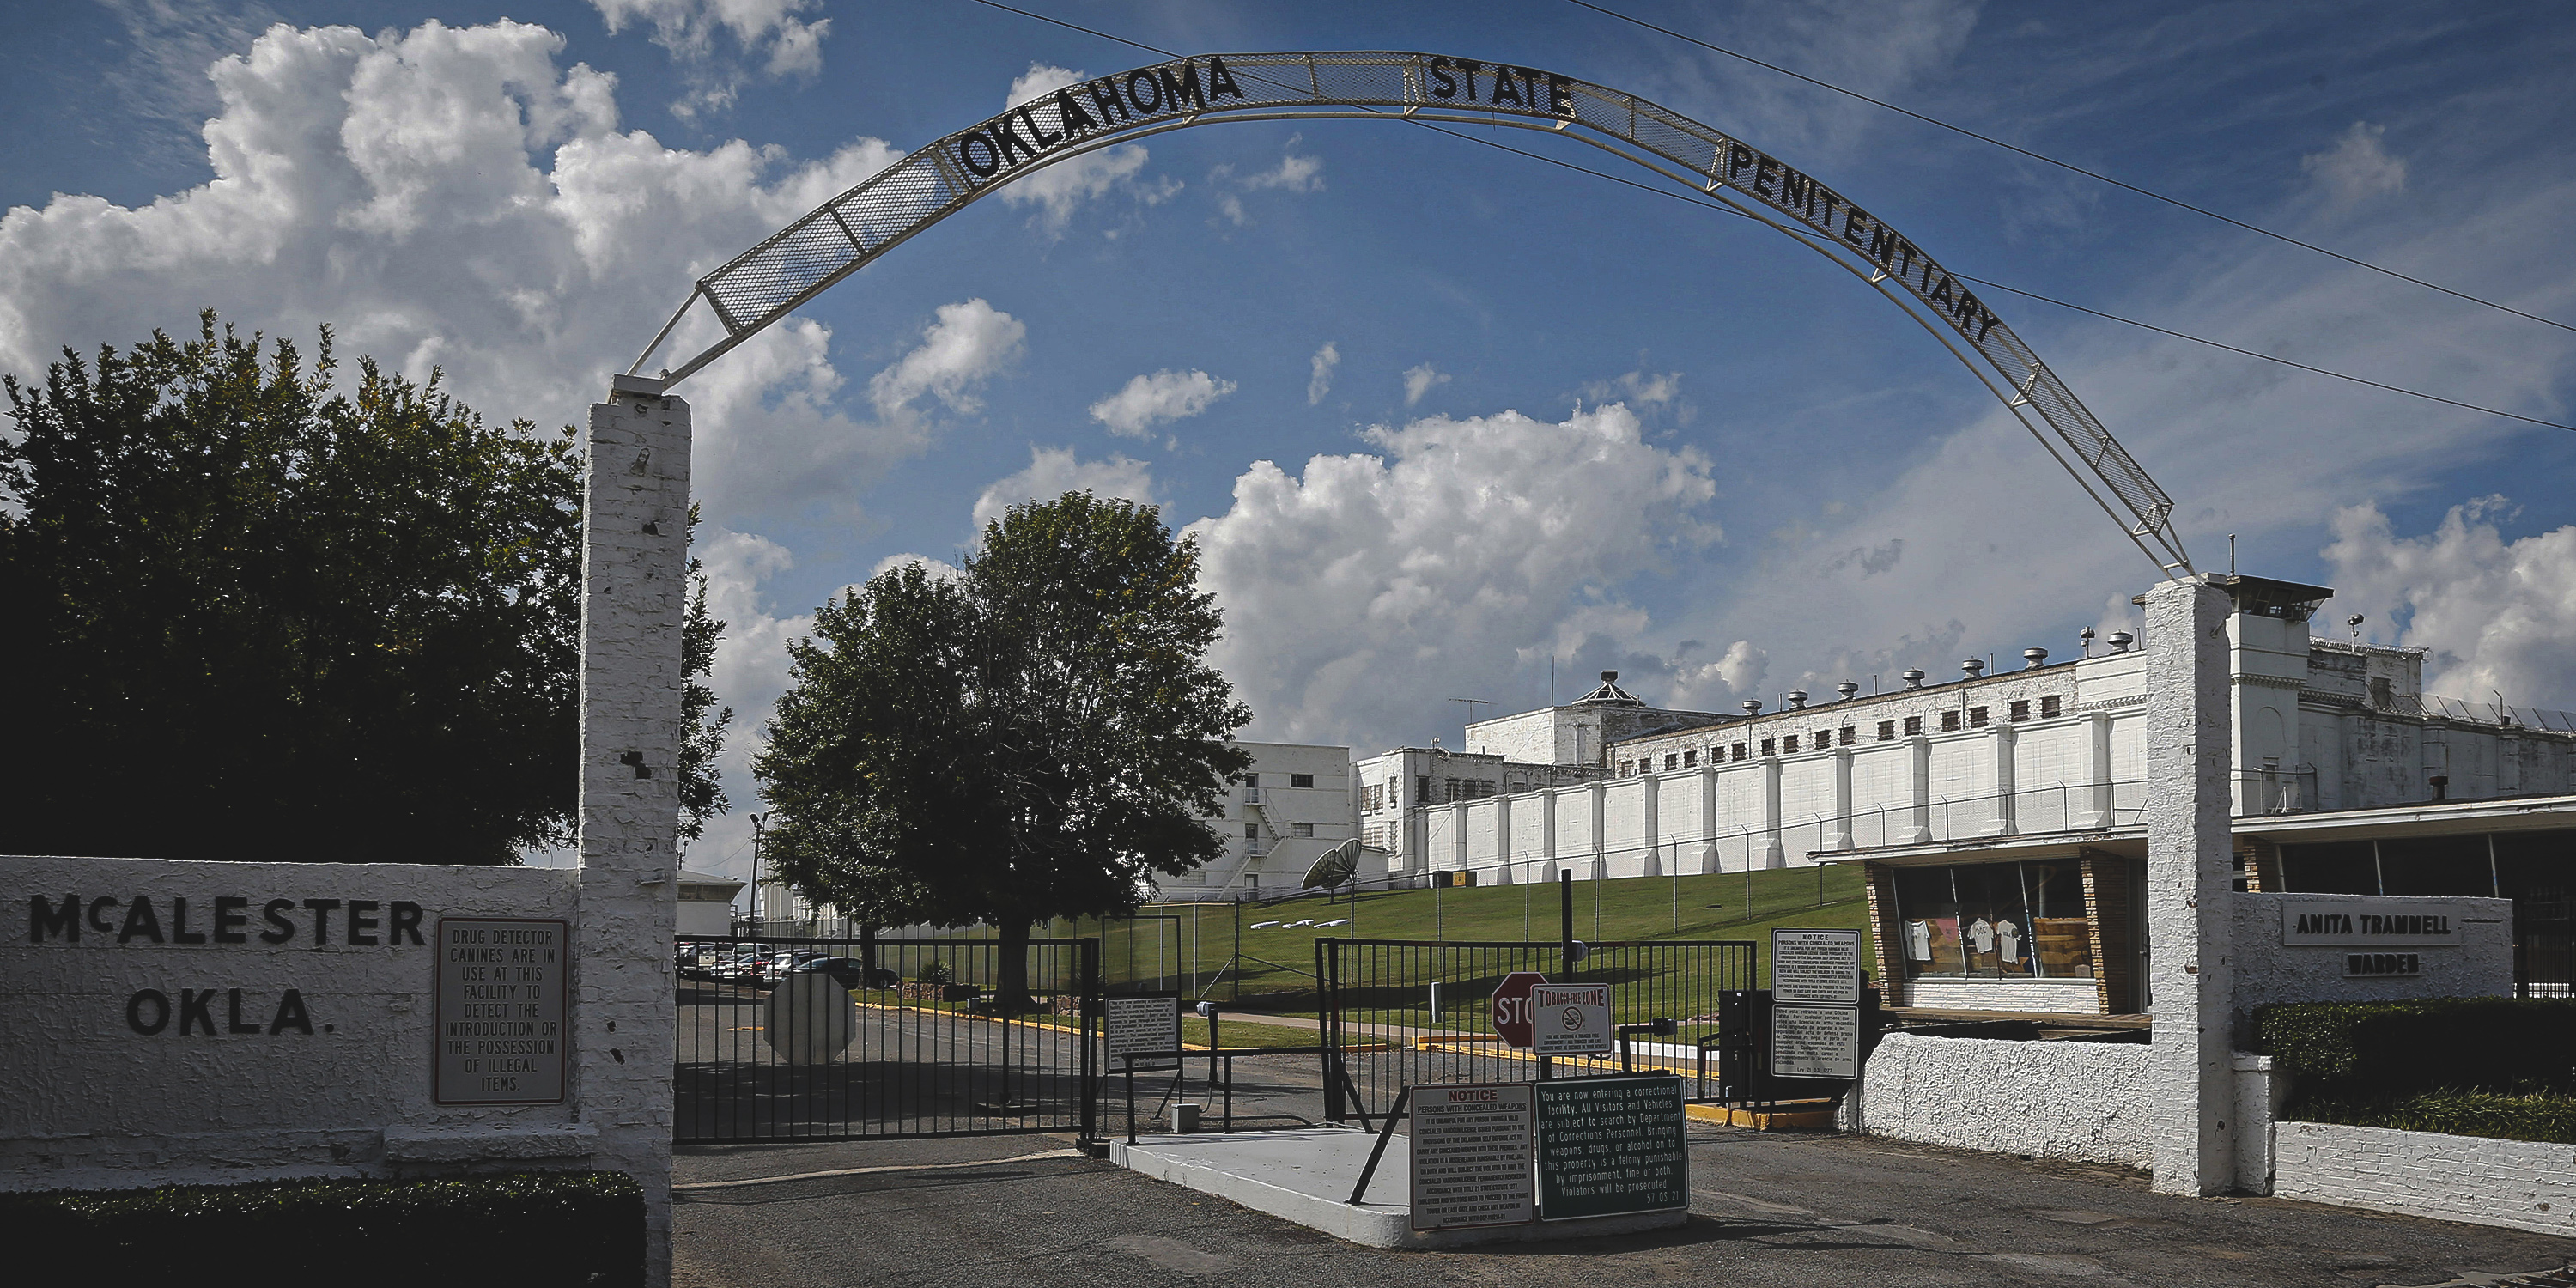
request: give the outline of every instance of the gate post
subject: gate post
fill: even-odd
[[[2153,1040],[2149,1058],[2149,1120],[2153,1142],[2153,1187],[2160,1192],[2202,1196],[2227,1190],[2233,1181],[2232,975],[2230,770],[2231,693],[2226,626],[2231,597],[2196,577],[2163,583],[2144,595],[2149,660],[2146,932],[2148,936]]]
[[[1319,1035],[1322,1047],[1321,1068],[1325,1093],[1325,1121],[1345,1122],[1347,1113],[1343,1092],[1342,1046],[1339,1029],[1338,953],[1336,941],[1319,937],[1315,942],[1316,976],[1318,984]]]
[[[655,379],[617,375],[608,402],[592,405],[587,439],[583,523],[578,848],[580,863],[573,961],[577,998],[570,1043],[573,1095],[581,1122],[596,1131],[598,1165],[626,1172],[642,1187],[646,1212],[646,1283],[670,1282],[670,1164],[676,1048],[674,942],[689,484],[690,408]]]
[[[1099,1099],[1098,1035],[1095,1017],[1103,1005],[1098,940],[1076,938],[1079,960],[1078,1007],[1082,1049],[1081,1064],[1081,1140],[1087,1143],[1098,1141],[1097,1114]]]

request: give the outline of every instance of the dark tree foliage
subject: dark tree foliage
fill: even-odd
[[[790,645],[794,676],[769,728],[770,746],[753,765],[774,815],[766,846],[780,879],[867,922],[988,920],[1001,931],[1004,1004],[1026,1005],[1026,945],[1032,921],[1133,910],[1152,875],[1179,875],[1220,855],[1223,841],[1203,822],[1251,757],[1226,741],[1251,715],[1205,658],[1222,625],[1211,596],[1196,590],[1197,546],[1167,531],[1152,509],[1084,493],[1017,506],[991,525],[955,581],[929,576],[918,563],[888,571],[818,611],[814,640]]]
[[[153,340],[52,365],[41,390],[6,381],[16,433],[0,437],[0,602],[9,606],[0,665],[13,684],[0,768],[11,808],[0,812],[0,851],[238,859],[512,863],[521,848],[566,840],[575,799],[581,473],[569,437],[540,438],[525,421],[496,429],[430,382],[418,386],[362,360],[354,392],[335,395],[329,330],[308,366],[292,343],[241,339],[207,313],[195,341]]]
[[[701,838],[706,820],[730,808],[716,766],[733,713],[731,707],[718,707],[715,693],[703,678],[712,672],[717,646],[728,623],[713,619],[707,608],[707,581],[694,553],[688,566],[693,593],[684,629],[683,735],[679,758],[680,836],[691,843]],[[700,516],[697,505],[692,503],[689,518],[691,545]]]

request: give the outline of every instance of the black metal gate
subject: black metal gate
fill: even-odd
[[[1099,940],[1037,939],[1028,944],[1023,998],[1005,997],[1001,943],[991,939],[764,938],[680,937],[675,1140],[679,1143],[849,1139],[1073,1131],[1095,1139],[1099,1104]]]
[[[1612,984],[1613,1024],[1642,1024],[1657,1017],[1675,1020],[1675,1033],[1639,1037],[1637,1063],[1688,1072],[1718,1031],[1722,994],[1756,985],[1756,944],[1745,941],[1635,941],[1572,946],[1562,942],[1484,942],[1318,939],[1316,945],[1327,1118],[1338,1121],[1384,1112],[1404,1086],[1440,1082],[1520,1081],[1543,1075],[1538,1061],[1503,1044],[1492,1027],[1492,995],[1508,974],[1524,971],[1541,973],[1551,982]],[[1564,1076],[1618,1071],[1615,1055],[1599,1060],[1557,1059],[1548,1073]]]

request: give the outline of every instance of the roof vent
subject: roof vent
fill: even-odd
[[[1851,701],[1857,693],[1859,688],[1856,682],[1846,681],[1838,684],[1836,688],[1843,701]]]
[[[2079,642],[2082,655],[2088,658],[2091,656],[2090,650],[2096,637],[2096,633],[2093,627],[2088,625],[2079,632]]]
[[[1919,669],[1908,669],[1900,673],[1908,689],[1918,689],[1922,687],[1926,673]]]
[[[2129,632],[2119,631],[2111,634],[2106,640],[2112,654],[2123,654],[2130,651],[2135,638]]]
[[[1759,700],[1750,699],[1741,701],[1740,705],[1749,717],[1760,715],[1763,703]]]
[[[2048,652],[2045,648],[2033,647],[2024,650],[2022,654],[2025,660],[2026,669],[2037,669],[2043,667],[2046,663]]]
[[[1616,670],[1605,670],[1599,673],[1600,680],[1605,684],[1615,683],[1620,673]]]
[[[1986,664],[1983,660],[1972,658],[1961,661],[1961,667],[1965,679],[1972,680],[1981,676]]]
[[[1790,691],[1787,695],[1788,709],[1800,709],[1804,707],[1808,699],[1808,693],[1802,689]]]

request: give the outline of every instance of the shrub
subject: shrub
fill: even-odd
[[[2545,1090],[2520,1093],[2481,1091],[2433,1091],[2398,1097],[2353,1099],[2330,1096],[2302,1096],[2290,1107],[2293,1120],[2346,1124],[2470,1136],[2569,1144],[2576,1144],[2576,1095]]]
[[[2384,1097],[2442,1088],[2500,1091],[2552,1087],[2576,1088],[2576,1001],[2552,999],[2440,998],[2381,1002],[2273,1004],[2256,1008],[2251,1018],[2253,1050],[2274,1057],[2278,1069],[2327,1084],[2319,1093]]]
[[[630,1177],[608,1172],[548,1172],[416,1181],[321,1179],[112,1191],[51,1191],[0,1194],[0,1246],[9,1248],[13,1277],[22,1282],[151,1283],[206,1279],[216,1257],[267,1280],[357,1281],[371,1285],[640,1285],[643,1277],[644,1215],[640,1189]]]
[[[953,981],[953,970],[943,961],[932,958],[920,967],[916,977],[918,982],[929,984],[946,984]]]

